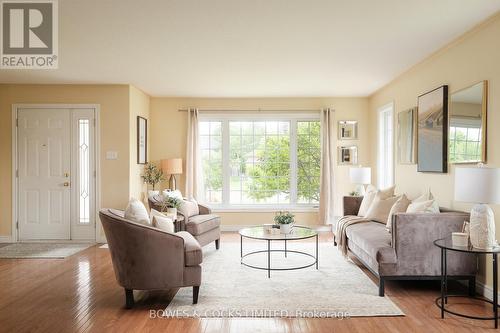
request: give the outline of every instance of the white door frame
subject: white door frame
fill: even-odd
[[[18,233],[18,186],[17,171],[18,167],[17,156],[18,152],[17,127],[17,120],[18,110],[25,108],[76,109],[94,109],[95,113],[95,147],[94,152],[96,177],[95,178],[95,238],[96,242],[104,242],[105,238],[101,231],[102,229],[98,213],[101,206],[100,195],[101,188],[100,169],[100,104],[12,104],[12,178],[12,221],[11,242],[19,242]]]

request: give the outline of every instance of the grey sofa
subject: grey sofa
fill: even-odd
[[[159,290],[193,286],[193,303],[197,304],[201,277],[202,249],[193,236],[186,232],[170,233],[125,219],[122,211],[110,209],[101,209],[99,214],[109,247],[114,270],[117,281],[125,290],[126,308],[131,308],[134,304],[133,290]]]
[[[433,244],[434,240],[448,236],[453,232],[460,231],[464,220],[469,220],[469,213],[441,209],[441,213],[437,214],[425,213],[399,213],[394,215],[392,219],[392,234],[387,230],[385,225],[377,222],[370,222],[354,224],[346,228],[348,250],[354,256],[375,275],[379,278],[379,295],[384,297],[384,280],[408,280],[441,279],[441,250]],[[447,259],[447,272],[450,279],[468,280],[470,295],[475,293],[475,278],[477,271],[477,259],[474,255],[449,251]],[[344,215],[357,215],[362,199],[361,197],[344,197]]]
[[[221,232],[220,229],[220,218],[217,214],[212,214],[212,210],[208,207],[198,203],[199,213],[200,214],[191,216],[184,216],[180,230],[185,230],[195,237],[195,238],[202,247],[212,242],[215,242],[216,249],[219,249]],[[163,196],[160,194],[148,198],[149,207],[161,211],[162,209]]]

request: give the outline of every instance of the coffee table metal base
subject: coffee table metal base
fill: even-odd
[[[268,278],[270,278],[270,271],[284,271],[304,269],[315,265],[318,270],[318,235],[315,236],[316,246],[316,250],[315,255],[305,252],[294,250],[287,250],[287,240],[284,240],[284,249],[271,249],[271,239],[267,240],[267,250],[263,250],[248,252],[250,253],[243,254],[243,236],[240,236],[240,254],[241,258],[240,261],[242,265],[252,268],[262,270],[266,270],[268,273]],[[284,253],[285,259],[288,253],[293,253],[309,257],[315,260],[312,263],[301,266],[297,266],[282,268],[271,268],[271,254],[272,252]],[[267,266],[262,266],[252,265],[245,262],[244,259],[249,256],[258,254],[261,253],[267,253]],[[279,239],[274,241],[280,241]]]

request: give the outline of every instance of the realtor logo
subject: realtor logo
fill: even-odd
[[[57,21],[58,17],[57,6],[57,0],[47,0],[39,1],[35,0],[27,1],[1,0],[1,39],[0,68],[5,69],[56,69],[58,66],[58,46]]]

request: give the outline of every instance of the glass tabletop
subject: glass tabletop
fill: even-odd
[[[497,246],[493,248],[489,249],[483,249],[475,248],[471,245],[465,246],[459,246],[453,245],[451,235],[447,237],[433,241],[435,245],[441,248],[454,251],[462,252],[483,254],[500,253],[500,246]]]
[[[296,240],[309,238],[313,237],[317,235],[316,231],[308,227],[302,226],[294,226],[289,234],[274,234],[269,232],[265,230],[263,226],[256,226],[242,229],[239,232],[240,235],[244,237],[249,238],[265,240]]]

